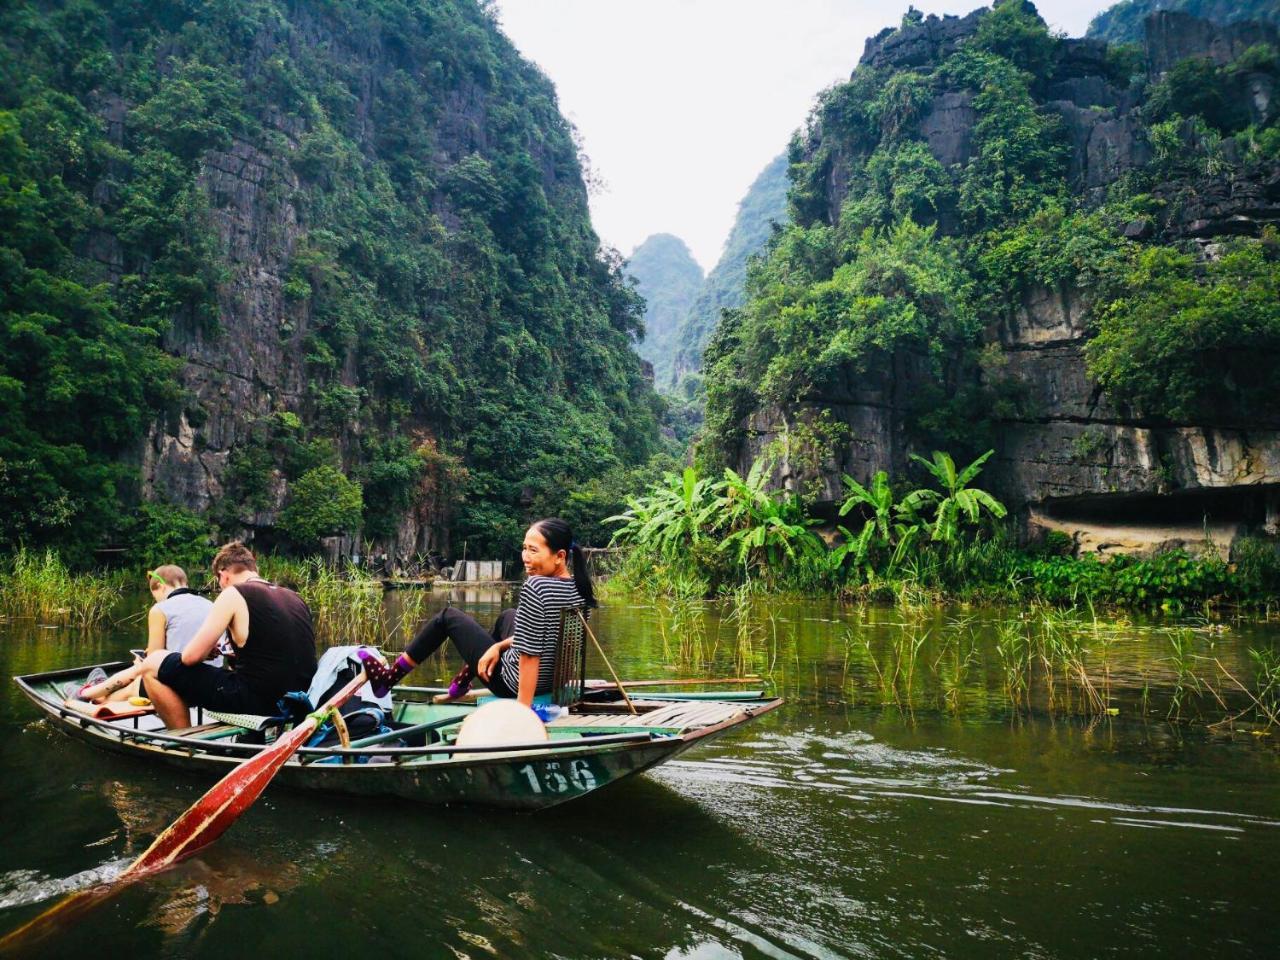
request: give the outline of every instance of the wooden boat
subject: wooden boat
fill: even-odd
[[[696,744],[707,742],[783,704],[781,699],[766,697],[761,690],[738,691],[709,698],[708,692],[662,692],[647,688],[630,694],[638,713],[632,716],[621,702],[610,702],[611,688],[587,682],[584,700],[547,725],[548,741],[492,747],[460,747],[454,742],[461,722],[477,708],[475,702],[435,702],[440,689],[419,687],[397,687],[390,732],[351,741],[350,747],[303,747],[278,773],[275,782],[302,789],[353,795],[400,797],[426,803],[463,803],[532,810],[549,807],[584,795],[673,758]],[[157,761],[215,779],[258,750],[272,733],[221,721],[209,721],[194,709],[191,728],[167,732],[152,711],[122,705],[113,712],[87,710],[63,699],[68,684],[81,684],[96,665],[110,673],[128,666],[122,661],[14,677],[20,689],[53,725],[69,735],[108,750]]]

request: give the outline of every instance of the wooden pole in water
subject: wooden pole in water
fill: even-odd
[[[632,716],[639,715],[620,679],[608,659],[598,641],[595,637],[580,609],[578,615],[586,631],[611,674],[617,687],[621,694]]]

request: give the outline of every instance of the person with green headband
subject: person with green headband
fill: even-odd
[[[179,653],[196,634],[212,606],[212,601],[193,592],[189,587],[186,572],[178,565],[163,565],[147,572],[147,585],[154,602],[147,615],[148,632],[147,653],[165,650]],[[109,677],[101,669],[90,675],[88,682],[74,694],[77,698],[90,701],[121,700],[147,696],[142,684],[140,663]],[[207,662],[214,666],[222,666],[222,657]]]

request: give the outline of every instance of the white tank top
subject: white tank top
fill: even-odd
[[[156,604],[166,618],[165,643],[166,649],[173,652],[180,652],[195,636],[213,605],[210,600],[191,592],[182,592],[168,597]],[[205,661],[211,665],[221,667],[223,658],[220,656],[213,660]]]

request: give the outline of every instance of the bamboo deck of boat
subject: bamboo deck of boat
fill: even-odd
[[[649,699],[642,702],[647,709],[634,716],[627,712],[593,713],[586,714],[572,713],[552,721],[548,727],[607,727],[658,728],[683,732],[719,725],[745,713],[740,703],[729,703],[698,701],[657,701]]]

